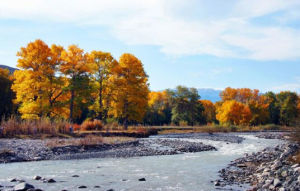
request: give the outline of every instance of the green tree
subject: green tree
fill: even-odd
[[[0,108],[0,115],[1,119],[3,116],[8,116],[13,113],[13,103],[12,101],[14,97],[14,94],[12,90],[11,91],[12,82],[9,75],[9,70],[0,68]]]
[[[280,112],[280,104],[279,106],[278,101],[275,93],[271,92],[268,92],[264,94],[269,104],[268,106],[269,116],[269,123],[275,124],[279,124]]]
[[[292,125],[295,121],[297,117],[298,109],[297,111],[298,98],[297,94],[293,92],[287,91],[283,91],[285,92],[279,92],[281,93],[277,94],[278,103],[280,107],[280,123],[283,125]]]
[[[172,97],[172,122],[178,125],[180,121],[186,121],[189,125],[193,125],[200,124],[205,122],[203,115],[204,108],[201,102],[197,101],[200,99],[199,93],[198,95],[197,89],[193,88],[189,88],[182,86],[177,86],[176,90],[174,91],[169,90],[169,93]]]

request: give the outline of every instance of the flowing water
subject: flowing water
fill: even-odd
[[[226,144],[225,142],[193,139],[183,139],[190,141],[197,141],[212,145],[216,147],[219,151],[208,151],[204,152],[183,154],[168,156],[156,156],[129,158],[112,158],[77,160],[28,162],[5,164],[0,164],[0,185],[12,178],[18,178],[23,179],[39,188],[52,191],[67,190],[103,190],[114,189],[115,191],[124,190],[128,191],[155,190],[159,191],[172,190],[186,191],[201,190],[215,190],[212,180],[218,179],[218,171],[228,165],[230,161],[243,156],[246,153],[250,153],[260,151],[266,147],[273,146],[283,143],[283,141],[277,140],[270,140],[257,138],[252,135],[240,135],[246,138],[241,144],[234,143]],[[33,175],[37,175],[48,178],[54,178],[58,183],[43,183],[39,181],[32,180]],[[87,189],[77,189],[79,185],[84,185],[88,187]],[[139,178],[147,178],[144,182],[138,181]],[[71,177],[79,174],[78,178]],[[94,186],[100,186],[100,188],[94,188]],[[242,188],[236,187],[237,190]]]

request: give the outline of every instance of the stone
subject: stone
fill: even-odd
[[[57,182],[53,179],[49,179],[45,181],[48,183],[53,183]]]
[[[300,167],[296,167],[298,168],[294,168],[295,173],[296,172],[299,172],[300,174]]]
[[[295,164],[290,167],[295,168],[299,167],[299,164]]]
[[[114,191],[114,189],[109,189],[106,191]]]
[[[11,182],[17,182],[17,180],[18,179],[14,178],[9,181]]]
[[[286,188],[282,187],[281,188],[280,187],[278,191],[285,191],[285,189]]]
[[[274,187],[278,187],[282,185],[281,181],[277,178],[273,180],[275,181],[273,183]]]
[[[215,181],[214,184],[216,186],[220,186],[220,181]]]
[[[71,177],[79,177],[79,175],[74,175]]]
[[[97,185],[95,186],[93,187],[95,188],[99,188],[101,187]]]
[[[141,181],[146,181],[146,179],[144,178],[141,178],[137,180]]]
[[[33,180],[41,180],[42,177],[40,176],[35,176],[34,175]]]
[[[281,174],[282,177],[287,177],[288,174],[286,170],[284,171],[282,171]]]
[[[243,163],[240,164],[237,164],[237,167],[242,168],[248,167]]]
[[[28,191],[30,189],[34,189],[34,186],[30,184],[24,182],[19,184],[18,184],[15,186],[14,186],[13,190],[16,191]]]
[[[88,187],[86,186],[82,185],[77,187],[80,189],[84,189]]]

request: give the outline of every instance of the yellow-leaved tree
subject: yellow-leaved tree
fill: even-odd
[[[87,62],[87,55],[84,50],[75,45],[70,45],[67,50],[62,51],[61,57],[62,61],[60,68],[61,73],[64,74],[65,78],[68,79],[67,85],[64,89],[66,90],[68,95],[67,99],[69,106],[69,120],[73,122],[74,118],[80,116],[82,109],[81,110],[82,104],[87,103],[89,98],[90,92],[89,77],[91,70],[91,66]],[[74,111],[76,108],[76,114]],[[74,112],[76,115],[74,117]]]
[[[113,57],[110,53],[99,51],[92,51],[88,56],[88,63],[90,64],[92,76],[92,80],[93,86],[95,90],[92,95],[93,97],[93,103],[90,107],[90,109],[96,113],[98,119],[106,121],[107,116],[110,105],[112,92],[113,90],[113,85],[111,80],[109,80],[112,76],[112,71],[118,64],[118,63]]]
[[[63,49],[61,46],[52,45],[50,49],[47,44],[40,40],[37,40],[28,44],[27,47],[22,47],[20,51],[17,54],[19,57],[17,66],[21,69],[14,72],[14,83],[11,89],[16,92],[16,103],[20,103],[19,111],[22,115],[22,118],[37,119],[43,116],[53,117],[61,114],[55,112],[61,105],[58,100],[63,92],[62,88],[64,81],[61,77],[57,76],[58,67],[61,62],[60,56]]]
[[[238,102],[234,100],[229,100],[224,102],[218,107],[217,108],[217,113],[216,117],[218,121],[219,120],[221,124],[231,124],[238,125],[245,124],[249,124],[250,121],[252,116],[251,117],[251,112],[249,107],[246,105],[240,102]]]
[[[212,123],[216,121],[216,108],[214,104],[209,100],[200,100],[200,101],[202,104],[204,108],[203,114],[205,119],[207,123]]]
[[[112,80],[115,88],[114,89],[112,107],[112,114],[123,121],[124,128],[127,129],[128,127],[128,121],[140,121],[142,120],[147,108],[149,88],[148,87],[148,77],[144,70],[143,66],[140,60],[131,54],[126,53],[120,56],[118,67],[114,67]]]

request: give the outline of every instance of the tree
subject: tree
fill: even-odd
[[[223,103],[221,106],[217,108],[217,113],[216,117],[220,122],[222,124],[231,124],[238,125],[245,124],[249,124],[252,116],[251,117],[251,112],[249,107],[246,105],[242,103],[238,102],[234,100],[228,100],[224,102]]]
[[[204,108],[201,102],[198,101],[200,98],[196,89],[194,88],[189,88],[182,86],[177,86],[176,90],[174,91],[170,91],[170,95],[172,96],[172,122],[178,125],[180,121],[184,121],[191,125],[199,124],[204,123],[204,120],[202,112],[203,112]]]
[[[298,110],[297,109],[298,102],[299,102],[297,94],[293,92],[287,91],[283,91],[285,92],[279,92],[281,93],[277,94],[278,105],[280,106],[280,123],[283,125],[292,125],[295,121],[297,117]]]
[[[50,49],[42,40],[37,40],[28,44],[27,47],[22,47],[20,51],[17,54],[19,57],[17,66],[22,69],[14,71],[14,83],[12,88],[16,93],[16,102],[21,103],[19,110],[23,118],[37,119],[43,116],[55,116],[60,114],[53,112],[57,107],[61,107],[61,104],[58,104],[58,99],[62,94],[62,86],[64,81],[57,75],[58,67],[60,63],[60,53],[64,49],[60,46],[53,45]]]
[[[125,129],[128,129],[128,121],[135,121],[140,122],[143,118],[147,108],[148,96],[149,91],[148,84],[148,77],[144,70],[143,66],[140,60],[131,54],[126,53],[121,56],[119,60],[119,64],[113,71],[113,76],[111,79],[113,82],[115,88],[114,89],[112,105],[112,109],[111,113],[122,121]]]
[[[65,76],[68,80],[67,86],[65,88],[68,92],[70,97],[69,100],[69,120],[72,121],[74,120],[74,108],[76,105],[78,113],[76,112],[78,118],[78,116],[87,102],[88,102],[91,89],[89,82],[89,72],[91,72],[91,66],[87,62],[87,54],[84,53],[84,50],[75,45],[70,45],[67,50],[62,51],[61,57],[62,61],[60,66],[60,70]]]
[[[266,97],[268,104],[269,118],[269,122],[275,124],[279,124],[280,112],[280,106],[279,106],[277,98],[275,93],[271,92],[268,92],[263,95]]]
[[[96,92],[94,98],[94,103],[91,107],[93,111],[97,114],[97,119],[106,121],[107,115],[109,108],[110,102],[110,98],[112,94],[112,86],[110,79],[112,75],[112,71],[114,67],[116,67],[118,63],[117,62],[112,56],[110,53],[99,51],[92,51],[88,56],[88,63],[90,64],[92,71],[91,71],[93,75],[92,76],[96,90]]]
[[[214,104],[209,100],[200,100],[200,101],[202,104],[204,108],[203,114],[205,119],[206,123],[212,123],[216,121],[216,108]]]
[[[0,68],[0,108],[0,117],[6,116],[6,117],[13,113],[14,111],[13,101],[14,95],[13,91],[11,89],[12,81],[10,78],[8,69],[4,69]]]
[[[171,122],[171,118],[172,114],[171,115],[170,97],[167,91],[158,92],[154,92],[154,91],[149,93],[149,97],[148,106],[146,114],[144,118],[144,122],[145,124],[154,125],[159,125],[168,124]]]

